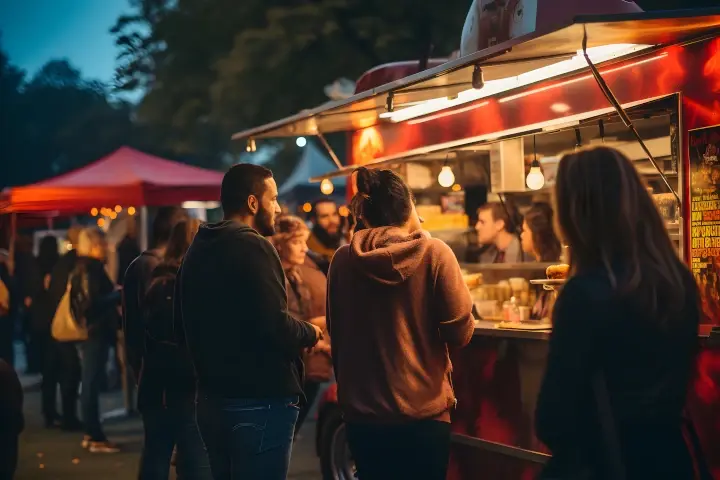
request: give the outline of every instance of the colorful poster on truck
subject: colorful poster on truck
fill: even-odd
[[[706,321],[715,325],[720,324],[720,125],[689,131],[690,166],[689,171],[690,179],[690,246],[691,268],[700,288],[703,301],[703,311],[706,316]]]

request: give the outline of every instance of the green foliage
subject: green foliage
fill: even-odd
[[[131,105],[124,103],[111,101],[103,84],[83,78],[80,72],[65,60],[52,60],[45,65],[27,82],[23,72],[12,65],[6,54],[0,48],[0,157],[0,187],[32,183],[81,166],[93,161],[125,144],[132,144],[134,131],[131,121]]]
[[[463,22],[470,2],[466,0],[435,2],[411,0],[224,0],[134,0],[135,15],[119,19],[113,31],[121,50],[117,75],[117,88],[130,90],[140,87],[146,89],[137,117],[150,129],[160,130],[164,147],[178,153],[202,152],[200,161],[215,165],[228,152],[240,152],[244,146],[230,144],[229,137],[232,132],[281,118],[326,101],[322,88],[341,77],[355,79],[368,69],[386,62],[417,59],[431,55],[448,55],[458,47]]]

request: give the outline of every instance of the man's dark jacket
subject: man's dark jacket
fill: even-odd
[[[270,242],[249,226],[233,221],[224,221],[219,223],[202,225],[185,257],[178,275],[175,298],[175,314],[181,316],[187,343],[197,376],[200,393],[232,398],[274,398],[302,394],[302,364],[299,358],[303,349],[311,347],[317,342],[316,333],[310,324],[293,318],[288,312],[284,273],[278,254]]]

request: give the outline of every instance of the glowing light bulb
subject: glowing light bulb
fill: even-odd
[[[296,140],[296,145],[301,148],[306,146],[307,142],[307,139],[304,137],[298,137]]]
[[[302,210],[306,213],[310,213],[312,210],[312,205],[309,203],[305,203],[304,205],[303,203]]]
[[[328,195],[332,194],[334,190],[334,186],[330,179],[325,178],[327,179],[323,179],[320,185],[320,189],[321,191],[324,195]]]
[[[90,212],[93,217],[97,216],[99,212],[97,208],[92,208]]]
[[[114,209],[116,213],[118,213],[122,212],[122,207],[120,205],[116,205]]]
[[[447,166],[443,166],[438,176],[438,183],[443,187],[451,187],[455,181],[455,177],[451,167]]]
[[[135,215],[136,211],[136,209],[134,207],[130,206],[127,211],[129,213],[127,214],[131,216]]]
[[[545,183],[545,179],[541,169],[539,165],[535,166],[531,166],[530,170],[526,178],[526,183],[527,187],[531,190],[538,190],[542,188]]]

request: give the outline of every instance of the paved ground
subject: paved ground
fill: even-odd
[[[119,454],[105,455],[87,453],[80,445],[81,435],[42,429],[42,419],[40,413],[40,394],[36,391],[26,392],[25,407],[27,427],[21,438],[19,465],[15,480],[34,480],[38,479],[59,480],[82,480],[86,479],[119,480],[133,480],[137,478],[137,469],[142,442],[142,426],[138,419],[112,420],[105,423],[106,431],[110,439],[123,445],[123,452]],[[320,480],[319,465],[314,452],[314,430],[315,424],[308,421],[301,433],[301,437],[294,448],[289,480]],[[102,401],[103,412],[122,407],[121,394],[104,394]],[[30,386],[30,390],[38,390]]]

